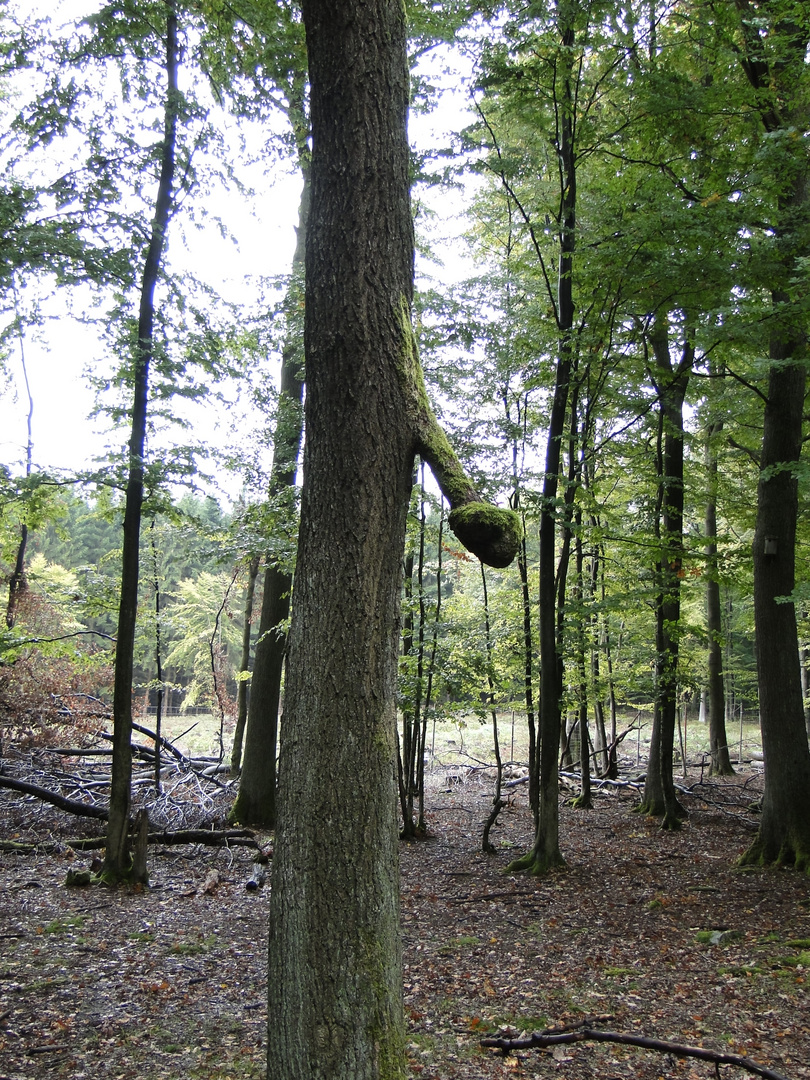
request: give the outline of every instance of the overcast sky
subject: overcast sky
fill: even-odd
[[[84,468],[111,443],[120,447],[127,440],[124,432],[112,436],[103,430],[103,422],[87,420],[95,402],[85,376],[87,371],[103,372],[111,361],[95,332],[70,317],[59,297],[43,298],[44,310],[51,316],[40,330],[12,343],[6,365],[8,378],[0,390],[0,460],[17,471],[24,467],[28,405],[20,356],[23,349],[34,408],[32,426],[34,464],[39,468],[71,471]],[[256,277],[281,274],[289,269],[294,243],[300,180],[281,165],[269,176],[262,164],[256,164],[244,177],[258,191],[251,204],[227,191],[220,192],[208,209],[223,216],[234,240],[224,240],[213,226],[200,233],[187,228],[188,249],[184,248],[177,228],[169,230],[169,259],[179,273],[187,266],[227,298],[251,303],[257,294],[251,281]],[[456,93],[449,93],[443,108],[431,116],[413,115],[410,122],[411,140],[419,147],[442,144],[450,132],[464,126],[467,101],[460,78],[449,77]],[[430,197],[440,216],[435,229],[439,235],[451,236],[458,231],[459,192],[446,201],[434,192]],[[198,436],[227,441],[230,416],[223,416],[221,408],[202,412],[195,421]],[[442,276],[459,277],[464,268],[451,248],[444,248],[449,264]],[[63,0],[54,17],[60,13],[88,7],[74,0]],[[237,138],[232,120],[223,125]],[[238,485],[230,484],[230,494],[235,495]],[[425,63],[439,63],[438,55]],[[74,307],[82,308],[80,295]]]

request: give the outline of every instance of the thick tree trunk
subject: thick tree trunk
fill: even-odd
[[[280,788],[270,912],[268,1080],[356,1079],[405,1076],[394,776],[395,677],[402,550],[413,463],[413,434],[403,421],[401,367],[412,288],[413,245],[409,202],[406,127],[408,88],[403,11],[393,0],[335,5],[325,0],[303,3],[312,90],[312,201],[307,255],[305,324],[307,433],[296,578],[280,761]]]
[[[129,845],[129,821],[131,776],[132,684],[139,576],[139,553],[149,375],[153,349],[154,295],[166,242],[166,234],[172,203],[177,113],[177,75],[178,61],[177,20],[174,0],[166,0],[166,62],[167,82],[160,175],[150,238],[142,278],[137,341],[134,363],[133,403],[124,519],[121,588],[116,646],[113,703],[113,750],[110,805],[105,856],[102,876],[107,882],[128,878],[132,869]]]
[[[415,453],[428,457],[460,510],[455,522],[482,549],[501,561],[520,543],[519,518],[481,504],[428,407],[410,322],[413,266],[406,122],[409,90],[404,8],[397,0],[304,0],[303,9],[309,60],[313,149],[311,214],[306,259],[306,438],[300,526],[279,769],[279,800],[269,925],[268,1080],[393,1080],[406,1076],[402,992],[395,782],[395,698],[402,554]]]
[[[776,244],[772,261],[772,316],[769,348],[770,368],[764,419],[753,555],[756,650],[765,779],[759,834],[741,861],[745,863],[783,863],[810,872],[810,754],[804,721],[795,604],[784,599],[792,595],[795,583],[795,550],[798,497],[797,465],[801,455],[808,347],[805,317],[794,309],[797,268],[810,254],[810,172],[806,148],[794,133],[807,130],[810,120],[807,90],[808,24],[795,21],[789,9],[775,4],[749,4],[738,1],[745,47],[740,60],[755,92],[765,132],[783,137],[770,142],[783,148],[773,166],[780,189],[772,225]],[[759,22],[750,17],[751,5],[768,24],[767,37],[763,37]]]
[[[756,647],[762,739],[765,762],[765,786],[758,838],[742,858],[744,862],[796,864],[800,869],[810,869],[810,753],[804,721],[795,606],[782,598],[792,595],[795,582],[795,539],[798,499],[797,481],[792,467],[798,462],[801,449],[805,372],[803,364],[785,365],[774,363],[771,369],[764,425],[756,527],[753,544]],[[776,340],[771,345],[772,361],[795,355],[796,343]]]

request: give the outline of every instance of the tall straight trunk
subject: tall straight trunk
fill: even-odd
[[[481,851],[486,854],[493,854],[496,849],[489,839],[491,830],[496,822],[501,810],[507,804],[502,797],[503,767],[498,728],[498,716],[496,707],[493,653],[486,573],[483,562],[481,566],[482,589],[484,612],[487,665],[488,705],[489,703],[493,735],[493,745],[496,767],[495,787],[490,811],[482,832]]]
[[[577,531],[575,542],[576,576],[576,589],[579,606],[576,633],[576,648],[578,691],[577,725],[579,734],[581,787],[580,794],[573,801],[572,806],[581,809],[592,809],[590,743],[588,728],[588,691],[585,656],[586,650],[586,627],[590,619],[585,619],[584,602],[584,556],[581,533],[582,519],[578,510],[576,523]]]
[[[655,360],[655,377],[660,403],[659,449],[658,538],[659,555],[656,570],[656,697],[646,782],[640,812],[662,817],[662,828],[677,829],[684,812],[676,797],[673,776],[673,754],[676,723],[680,621],[680,581],[682,572],[684,487],[683,478],[683,405],[694,354],[694,347],[687,327],[681,361],[674,370],[670,359],[668,322],[665,315],[657,315],[649,336]]]
[[[803,140],[794,136],[810,127],[810,81],[807,64],[808,26],[794,20],[789,9],[773,4],[752,5],[768,23],[767,39],[764,44],[758,24],[750,18],[750,5],[738,0],[745,48],[739,56],[754,91],[765,133],[782,136],[783,152],[776,165],[780,190],[771,227],[777,244],[772,261],[772,315],[769,348],[770,367],[764,417],[753,553],[756,650],[762,739],[765,767],[762,813],[757,837],[742,859],[744,863],[783,863],[810,872],[810,756],[804,718],[795,605],[789,600],[795,587],[795,552],[798,499],[797,469],[802,447],[808,348],[806,318],[794,309],[795,299],[791,294],[801,261],[810,257],[810,168]]]
[[[242,753],[247,716],[249,696],[248,692],[249,680],[243,676],[250,671],[252,624],[256,582],[258,577],[261,558],[257,553],[249,562],[243,610],[243,625],[239,671],[242,676],[237,689],[237,715],[231,756],[230,771],[233,776],[238,775],[241,769]]]
[[[523,679],[529,742],[528,750],[529,764],[528,799],[536,830],[538,824],[539,812],[539,780],[537,729],[534,702],[534,682],[533,657],[534,645],[532,627],[532,604],[529,586],[527,549],[525,534],[518,553],[518,568],[521,586],[521,594],[523,614]],[[517,510],[516,499],[514,504]]]
[[[564,862],[559,843],[559,790],[558,757],[561,727],[562,670],[558,647],[555,596],[556,505],[559,482],[561,453],[572,368],[574,322],[573,267],[576,232],[576,176],[574,86],[574,54],[575,32],[571,7],[561,3],[558,7],[558,23],[561,48],[558,60],[558,122],[557,145],[560,175],[559,250],[557,308],[559,340],[554,391],[547,435],[547,445],[540,518],[539,565],[540,709],[539,742],[538,812],[534,843],[530,852],[510,865],[509,870],[541,874]]]
[[[134,362],[132,419],[128,458],[128,475],[125,496],[121,582],[116,649],[113,700],[113,748],[110,806],[102,877],[108,881],[121,880],[131,873],[131,860],[128,838],[131,785],[132,680],[139,579],[139,551],[144,474],[144,459],[150,365],[154,346],[154,294],[166,245],[166,234],[173,201],[177,115],[177,83],[178,61],[177,20],[174,0],[166,0],[166,66],[167,84],[164,113],[164,131],[161,152],[161,166],[150,238],[142,276],[137,341]]]
[[[293,575],[268,554],[266,561],[262,604],[249,697],[242,769],[238,794],[229,816],[230,820],[270,829],[276,826],[276,766],[280,699],[287,638],[286,627],[290,612]],[[302,404],[304,384],[302,346],[299,333],[294,320],[282,353],[279,395],[269,493],[270,500],[293,492],[303,432]],[[292,312],[302,301],[302,284],[311,192],[308,160],[300,155],[299,161],[303,174],[296,245],[293,256],[291,282],[286,305]]]
[[[29,534],[27,523],[23,520],[20,526],[20,538],[17,549],[14,568],[10,577],[6,613],[6,627],[11,630],[15,624],[19,602],[27,589],[27,580],[25,572],[25,559]],[[32,427],[34,404],[28,377],[23,327],[19,306],[16,279],[12,273],[12,286],[20,349],[20,357],[28,404],[26,454],[26,477],[30,479],[32,468],[33,443],[32,434]]]
[[[801,449],[805,372],[803,364],[772,364],[764,423],[756,526],[753,544],[756,648],[762,740],[765,763],[765,785],[759,831],[754,842],[743,858],[743,862],[788,863],[810,871],[810,753],[804,719],[795,606],[783,598],[792,594],[795,583],[795,536],[798,504],[797,481],[791,466],[798,462]],[[798,343],[778,340],[771,342],[771,359],[776,361],[796,355]]]
[[[312,144],[312,203],[306,255],[305,349],[307,394],[303,489],[279,769],[279,798],[269,919],[267,1080],[402,1080],[406,1075],[401,959],[395,777],[395,699],[403,547],[415,454],[427,458],[452,506],[451,527],[479,553],[505,566],[516,554],[521,530],[516,515],[481,502],[428,406],[411,323],[413,240],[409,193],[410,159],[406,127],[409,87],[404,6],[397,0],[303,0],[311,90]]]
[[[156,699],[156,711],[154,727],[154,784],[156,793],[160,794],[161,752],[163,705],[165,693],[163,671],[161,621],[161,598],[158,553],[155,536],[156,520],[153,516],[150,525],[150,543],[152,558],[155,626],[155,679],[157,684]]]
[[[417,783],[419,795],[418,808],[418,829],[423,836],[426,831],[425,802],[425,761],[428,718],[432,701],[434,673],[435,673],[442,599],[442,570],[443,532],[444,516],[442,503],[437,542],[436,601],[434,610],[430,652],[428,660],[427,677],[422,717],[417,775]]]
[[[607,733],[605,728],[604,709],[602,694],[602,677],[600,653],[602,648],[600,624],[601,618],[597,608],[597,587],[603,576],[601,553],[601,547],[597,542],[592,550],[589,580],[589,593],[594,610],[590,616],[591,632],[590,654],[591,660],[591,680],[593,688],[595,731],[595,750],[599,765],[598,772],[603,778],[608,776],[610,764]],[[590,515],[590,526],[594,533],[600,528],[597,516]]]
[[[719,419],[709,424],[706,435],[706,462],[708,487],[705,516],[706,556],[706,601],[708,648],[707,653],[709,705],[710,775],[730,776],[734,774],[729,751],[725,720],[725,702],[723,660],[723,635],[717,540],[717,479],[718,469],[717,454],[714,441],[722,430],[723,422]]]
[[[804,706],[805,725],[807,730],[808,740],[810,740],[810,677],[808,677],[808,662],[810,662],[810,658],[807,647],[803,645],[800,648],[800,670],[802,694]]]

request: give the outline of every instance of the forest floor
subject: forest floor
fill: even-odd
[[[733,862],[750,840],[757,819],[748,809],[762,785],[752,773],[702,786],[697,770],[684,783],[689,820],[678,834],[661,833],[656,822],[631,813],[638,796],[632,787],[597,796],[592,812],[561,805],[561,835],[567,869],[543,879],[503,875],[508,862],[527,849],[533,835],[524,785],[515,787],[491,837],[497,853],[481,853],[481,829],[492,801],[492,774],[472,771],[459,784],[456,777],[435,776],[427,806],[430,838],[402,846],[402,892],[406,1006],[411,1076],[423,1080],[500,1080],[505,1077],[605,1080],[707,1079],[716,1073],[712,1063],[606,1043],[580,1043],[504,1056],[479,1044],[490,1033],[516,1033],[593,1019],[600,1028],[741,1054],[793,1080],[810,1079],[810,881],[789,871],[736,870]],[[255,852],[248,848],[150,847],[150,890],[65,887],[67,869],[89,865],[90,857],[64,845],[54,853],[0,853],[0,1080],[130,1080],[261,1078],[265,1071],[267,888],[246,890]],[[102,830],[5,789],[0,792],[0,839],[42,843]],[[740,1069],[722,1066],[717,1075],[741,1078]],[[708,941],[711,931],[731,931],[719,944]]]

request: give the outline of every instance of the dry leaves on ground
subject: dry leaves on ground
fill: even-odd
[[[402,847],[402,874],[405,993],[411,1075],[422,1080],[496,1080],[507,1077],[601,1080],[709,1079],[712,1065],[608,1044],[580,1044],[504,1057],[479,1045],[483,1037],[499,1030],[512,1034],[597,1015],[610,1028],[745,1054],[795,1080],[810,1078],[810,1010],[807,987],[810,958],[810,881],[790,872],[735,871],[733,861],[751,837],[744,825],[752,795],[734,780],[695,790],[723,806],[684,795],[691,817],[680,834],[663,834],[654,822],[632,814],[632,791],[600,796],[592,812],[562,807],[563,848],[569,868],[542,880],[503,874],[504,867],[530,843],[532,822],[520,787],[492,833],[496,855],[480,854],[480,831],[491,801],[490,779],[480,773],[463,784],[430,792],[430,839]],[[67,849],[56,855],[0,853],[0,1079],[123,1080],[130,1078],[259,1078],[264,1075],[266,889],[246,890],[254,853],[248,849],[156,848],[149,851],[153,887],[145,892],[64,887],[66,870],[90,859]],[[77,822],[56,811],[0,791],[0,826],[5,839],[76,835]]]

